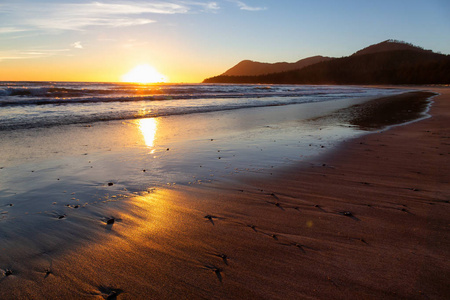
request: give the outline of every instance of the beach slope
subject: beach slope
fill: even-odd
[[[438,93],[429,112],[432,117],[402,126],[397,126],[343,142],[337,151],[297,165],[276,169],[273,173],[259,176],[243,176],[236,180],[223,180],[211,183],[151,189],[127,199],[126,209],[111,212],[111,219],[98,220],[94,239],[85,239],[65,251],[44,252],[27,256],[27,261],[10,261],[8,265],[1,265],[0,291],[2,299],[93,299],[342,299],[447,299],[450,295],[450,202],[450,90],[446,88],[431,88]],[[65,221],[80,225],[84,220],[69,219]],[[42,234],[42,245],[53,239]],[[18,257],[23,249],[17,249],[14,255]]]

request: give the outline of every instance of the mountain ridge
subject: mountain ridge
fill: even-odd
[[[220,75],[227,76],[254,76],[275,73],[300,69],[309,65],[328,60],[333,59],[331,58],[318,55],[302,59],[293,63],[284,62],[270,63],[259,62],[250,60],[244,60],[240,62],[231,68],[226,71]]]
[[[291,84],[450,84],[450,55],[439,54],[405,42],[391,40],[387,40],[380,43],[369,46],[358,51],[347,57],[335,58],[306,66],[300,69],[254,76],[237,76],[221,75],[205,79],[203,83],[238,83]]]
[[[421,47],[413,45],[413,44],[402,41],[391,39],[379,43],[371,45],[360,50],[359,50],[351,55],[352,56],[370,54],[382,52],[395,51],[407,50],[423,52],[433,52],[430,50],[426,50]]]

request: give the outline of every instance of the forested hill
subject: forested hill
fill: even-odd
[[[450,55],[444,55],[420,48],[407,43],[389,40],[384,42],[365,48],[348,57],[336,58],[307,66],[301,69],[255,76],[230,76],[222,75],[206,79],[203,83],[246,83],[301,84],[450,84]]]
[[[370,54],[381,52],[395,51],[404,50],[408,50],[420,52],[433,52],[430,50],[426,50],[418,46],[416,46],[412,44],[401,41],[393,40],[387,40],[380,43],[369,46],[358,51],[353,54],[351,56]]]
[[[300,60],[294,63],[281,62],[277,63],[265,63],[248,60],[242,61],[225,72],[221,75],[232,76],[255,76],[288,71],[300,69],[313,64],[324,61],[330,60],[332,58],[320,56],[315,56]]]

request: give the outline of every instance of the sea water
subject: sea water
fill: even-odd
[[[258,107],[278,106],[307,103],[380,96],[398,93],[396,89],[383,89],[341,86],[270,85],[191,84],[180,84],[146,85],[122,83],[42,82],[0,82],[0,131],[78,124],[116,120],[122,120],[173,115],[180,115]]]

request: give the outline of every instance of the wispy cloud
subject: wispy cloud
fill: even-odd
[[[10,60],[25,59],[30,57],[16,56],[1,56],[0,54],[0,62],[3,61]]]
[[[26,55],[30,57],[36,56],[40,57],[44,57],[51,56],[71,51],[67,48],[65,49],[34,49],[22,51],[18,52],[18,53],[22,55]]]
[[[189,9],[181,5],[170,3],[145,3],[117,4],[94,2],[91,3],[71,4],[57,4],[50,8],[48,13],[39,12],[40,8],[35,8],[37,12],[34,17],[29,18],[28,22],[31,26],[44,29],[82,30],[87,27],[92,26],[121,27],[143,25],[155,22],[156,21],[148,17],[148,14],[167,14],[186,13]]]
[[[165,14],[185,14],[191,11],[194,7],[199,6],[206,10],[214,10],[218,8],[217,3],[213,2],[184,2],[154,1],[148,2],[142,1],[138,2],[132,1],[112,2],[111,0],[106,2],[72,3],[42,3],[30,2],[25,5],[23,3],[19,4],[12,2],[1,5],[0,16],[0,33],[38,29],[45,30],[83,30],[87,27],[92,26],[119,27],[133,26],[149,24],[156,21],[152,18],[156,15]],[[11,24],[16,24],[16,27],[12,27]]]
[[[70,45],[74,48],[79,49],[83,49],[83,47],[81,43],[81,41],[76,41],[78,42],[74,42],[73,44]]]
[[[219,5],[215,2],[210,2],[206,4],[206,7],[210,10],[216,10],[220,9]]]
[[[182,3],[185,5],[187,5],[189,7],[199,7],[201,12],[212,12],[214,13],[221,9],[218,3],[213,1],[208,2],[188,1],[184,1],[180,3]]]
[[[221,8],[216,1],[186,0],[158,1],[129,1],[121,0],[117,1],[111,0],[86,2],[82,3],[61,3],[43,2],[37,3],[37,1],[27,0],[18,3],[12,0],[6,0],[6,3],[0,4],[0,34],[5,33],[34,30],[57,31],[65,30],[80,31],[86,30],[87,27],[97,26],[108,27],[124,27],[144,25],[156,22],[155,16],[161,15],[185,14],[199,12],[216,12]]]
[[[241,1],[235,0],[229,0],[232,2],[236,3],[241,10],[254,11],[260,11],[268,9],[266,7],[262,7],[250,6],[245,3]]]
[[[3,34],[14,33],[26,31],[27,30],[13,27],[0,27],[0,34]]]
[[[53,56],[58,55],[68,55],[70,50],[71,49],[32,49],[28,50],[14,50],[2,52],[0,52],[0,62],[3,61],[10,60],[29,59],[33,59]]]

